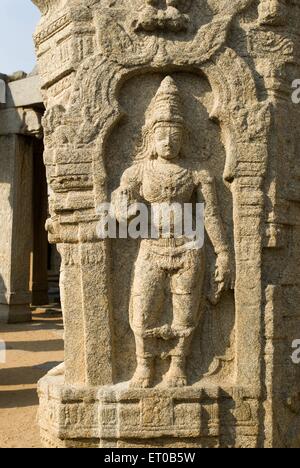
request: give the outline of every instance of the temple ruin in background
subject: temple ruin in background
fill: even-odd
[[[59,262],[55,257],[55,251],[49,247],[45,230],[45,224],[48,214],[48,199],[45,168],[43,162],[43,131],[41,123],[41,119],[45,109],[43,103],[40,87],[40,81],[37,71],[29,75],[19,72],[12,76],[0,75],[0,223],[1,227],[0,238],[0,322],[25,322],[31,319],[31,305],[37,306],[49,304],[49,290],[52,281],[54,288],[58,280]]]

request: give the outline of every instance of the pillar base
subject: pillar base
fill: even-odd
[[[42,290],[40,291],[32,291],[32,305],[35,306],[41,306],[48,305],[49,303],[49,301],[48,290]]]
[[[32,312],[28,304],[23,305],[17,304],[0,304],[0,323],[11,323],[9,324],[19,323],[30,322],[32,319]]]
[[[46,376],[39,383],[39,395],[40,399],[39,420],[43,445],[49,448],[80,448],[84,447],[95,448],[135,448],[140,447],[151,448],[155,447],[170,448],[198,448],[244,447],[254,448],[258,446],[259,432],[257,413],[258,402],[240,389],[235,388],[205,387],[192,387],[173,389],[162,388],[146,389],[130,389],[128,383],[121,384],[110,387],[95,388],[75,387],[64,385],[64,376],[54,377]]]

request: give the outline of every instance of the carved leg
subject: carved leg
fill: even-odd
[[[171,354],[171,364],[165,382],[168,387],[180,387],[187,386],[186,363],[186,358],[189,354],[192,337],[192,334],[195,328],[195,323],[196,323],[194,315],[195,307],[195,299],[191,294],[185,295],[173,294],[173,319],[172,328],[174,335],[178,337],[178,342]]]
[[[169,387],[183,387],[187,386],[186,363],[186,357],[184,356],[172,356],[171,359],[171,364],[166,379],[166,385]]]
[[[197,326],[200,320],[201,312],[201,305],[202,290],[204,275],[204,262],[203,255],[199,253],[198,255],[193,254],[192,261],[187,263],[184,268],[178,271],[173,277],[171,282],[173,307],[173,319],[172,328],[174,335],[178,337],[178,342],[171,354],[171,363],[169,371],[166,378],[166,385],[173,387],[181,387],[187,385],[186,364],[186,360],[189,354],[194,330]]]
[[[154,366],[154,358],[150,357],[145,358],[137,356],[137,368],[133,378],[130,383],[130,387],[135,388],[147,388],[151,387],[152,380],[153,376]]]
[[[130,321],[131,327],[134,333],[136,342],[137,368],[134,376],[131,382],[131,386],[140,388],[151,387],[154,371],[154,362],[157,340],[156,338],[146,336],[148,330],[157,327],[159,316],[164,299],[164,289],[166,274],[163,270],[158,267],[146,256],[141,251],[136,263],[132,291]]]
[[[131,383],[131,387],[144,388],[151,387],[154,373],[154,361],[157,338],[154,338],[146,336],[147,330],[153,328],[154,325],[157,325],[158,316],[161,309],[161,305],[163,301],[163,295],[160,290],[151,292],[151,287],[146,297],[144,296],[134,296],[132,299],[132,321],[131,325],[135,335],[137,362],[137,368]]]

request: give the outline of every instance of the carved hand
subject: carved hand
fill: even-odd
[[[213,304],[217,304],[220,300],[221,296],[223,292],[234,288],[235,278],[234,267],[229,251],[225,251],[220,253],[217,257],[215,274],[210,296],[209,299]]]
[[[116,216],[119,221],[123,221],[133,217],[137,214],[137,208],[136,203],[137,201],[134,196],[133,190],[129,187],[119,187],[112,195],[112,202],[115,208]]]

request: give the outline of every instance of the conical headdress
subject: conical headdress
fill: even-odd
[[[160,122],[166,122],[175,123],[179,125],[183,125],[184,121],[181,97],[178,89],[176,85],[174,80],[168,75],[162,82],[155,96],[152,101],[148,110],[148,123],[151,123],[153,125]]]

